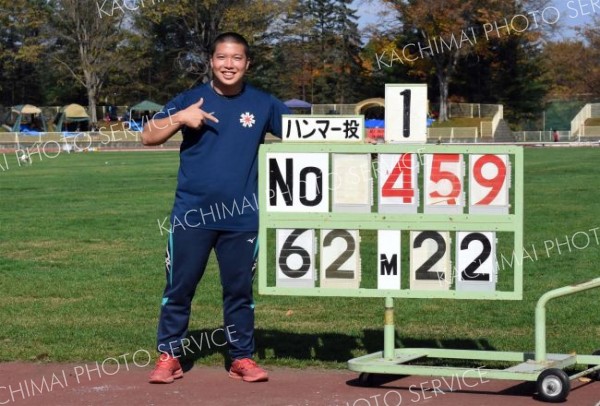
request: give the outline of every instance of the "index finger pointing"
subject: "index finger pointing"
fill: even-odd
[[[204,117],[209,120],[214,121],[212,122],[218,123],[219,121],[213,114],[215,113],[213,112],[209,113],[204,113]]]

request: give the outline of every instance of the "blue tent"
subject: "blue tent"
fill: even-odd
[[[285,105],[290,108],[311,108],[312,104],[302,100],[296,99],[291,99],[284,102]]]
[[[19,105],[11,107],[11,114],[17,115],[11,128],[13,132],[31,133],[31,135],[37,135],[41,132],[45,132],[47,130],[46,123],[41,110],[37,107],[29,104],[24,105]]]

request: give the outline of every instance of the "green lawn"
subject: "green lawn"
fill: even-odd
[[[173,198],[178,160],[175,152],[94,152],[59,156],[53,159],[34,157],[33,165],[19,167],[13,153],[0,156],[0,361],[20,360],[73,361],[101,360],[140,350],[152,351],[164,277],[164,251],[166,240],[159,226],[169,213]],[[534,302],[547,290],[600,276],[600,249],[594,233],[600,238],[600,195],[598,187],[600,148],[554,148],[525,150],[525,248],[535,260],[525,260],[524,301],[468,301],[408,299],[396,300],[397,345],[529,351],[534,349]],[[345,367],[348,358],[382,349],[383,299],[257,296],[256,318],[258,358],[269,365]],[[548,308],[548,351],[590,353],[600,347],[600,289],[553,301]],[[216,266],[213,259],[195,297],[190,329],[195,337],[218,328],[221,322],[221,294]],[[199,363],[220,364],[223,360],[223,347],[198,350],[193,357]],[[376,250],[376,241],[363,238],[364,249]],[[562,244],[560,255],[556,248],[546,252],[550,240]],[[585,249],[574,249],[572,242],[581,247],[585,242],[584,232],[590,240]],[[565,238],[572,240],[568,248]]]

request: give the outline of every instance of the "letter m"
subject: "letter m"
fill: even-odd
[[[393,255],[390,261],[388,261],[386,254],[380,254],[380,275],[398,275],[397,254]]]

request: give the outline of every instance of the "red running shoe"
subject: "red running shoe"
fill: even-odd
[[[258,366],[255,361],[249,358],[243,358],[234,360],[231,366],[229,373],[229,377],[235,379],[242,380],[248,382],[261,382],[268,381],[268,375],[266,371]]]
[[[175,379],[183,378],[183,372],[180,364],[177,358],[175,358],[168,354],[162,353],[157,361],[154,369],[151,373],[149,379],[149,383],[173,383]]]

